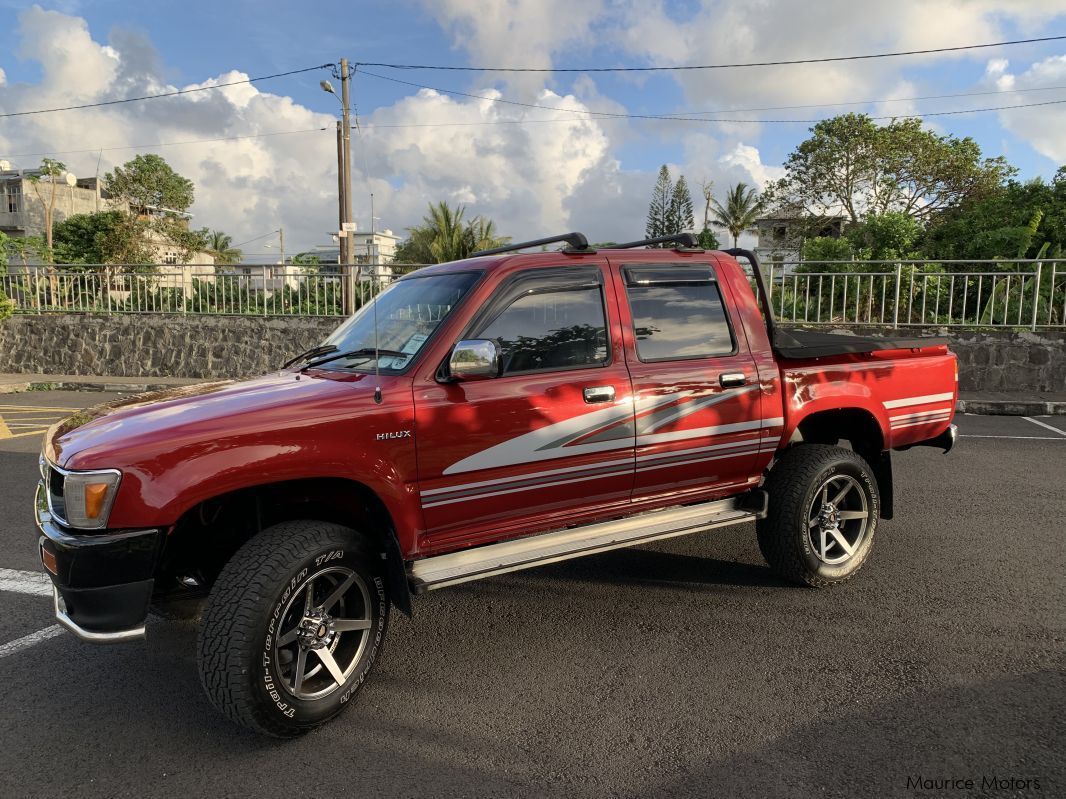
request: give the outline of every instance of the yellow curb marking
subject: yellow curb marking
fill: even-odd
[[[71,411],[75,409],[67,408],[45,409],[23,406],[0,406],[0,440],[4,440],[44,434],[51,425],[63,417],[56,415],[56,411]],[[14,433],[8,423],[20,429]],[[46,414],[46,418],[40,418],[41,413]],[[27,431],[20,428],[32,427]],[[30,411],[30,415],[26,415],[25,411]],[[6,413],[7,422],[3,419]]]

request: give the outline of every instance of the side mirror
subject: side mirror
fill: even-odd
[[[455,346],[449,358],[449,371],[452,378],[459,380],[486,377],[498,377],[500,373],[500,352],[495,340],[461,340]]]

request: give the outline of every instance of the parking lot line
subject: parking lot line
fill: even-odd
[[[1056,433],[1063,437],[1066,437],[1066,432],[1058,428],[1034,418],[1030,417],[1022,417],[1027,421]]]
[[[47,575],[37,572],[0,568],[0,591],[5,591],[42,596],[52,596],[52,584]]]
[[[4,644],[0,645],[0,659],[8,656],[55,637],[63,633],[63,629],[58,623],[34,632]]]
[[[1066,442],[1066,438],[1061,437],[1041,436],[1021,436],[999,435],[960,434],[960,438],[1004,439],[1015,440],[1030,440],[1053,441],[1061,441]]]

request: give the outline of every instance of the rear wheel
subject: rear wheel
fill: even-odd
[[[230,719],[257,731],[281,737],[294,736],[325,722],[341,711],[367,677],[386,633],[389,605],[381,558],[352,530],[336,524],[293,520],[267,529],[243,546],[221,572],[211,592],[200,631],[198,660],[202,682],[211,701]]]
[[[863,565],[870,554],[880,510],[877,486],[871,469],[864,459],[849,449],[826,445],[811,444],[799,446],[785,453],[771,471],[766,483],[770,499],[768,516],[757,524],[759,546],[768,564],[780,575],[793,582],[818,587],[841,583],[851,578]]]

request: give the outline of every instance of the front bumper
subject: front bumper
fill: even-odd
[[[153,576],[164,534],[158,529],[126,530],[95,535],[78,535],[54,522],[43,494],[43,485],[39,484],[36,501],[36,521],[39,534],[40,555],[52,579],[56,618],[65,627],[83,640],[108,643],[132,640],[144,637],[146,620],[154,583]]]

